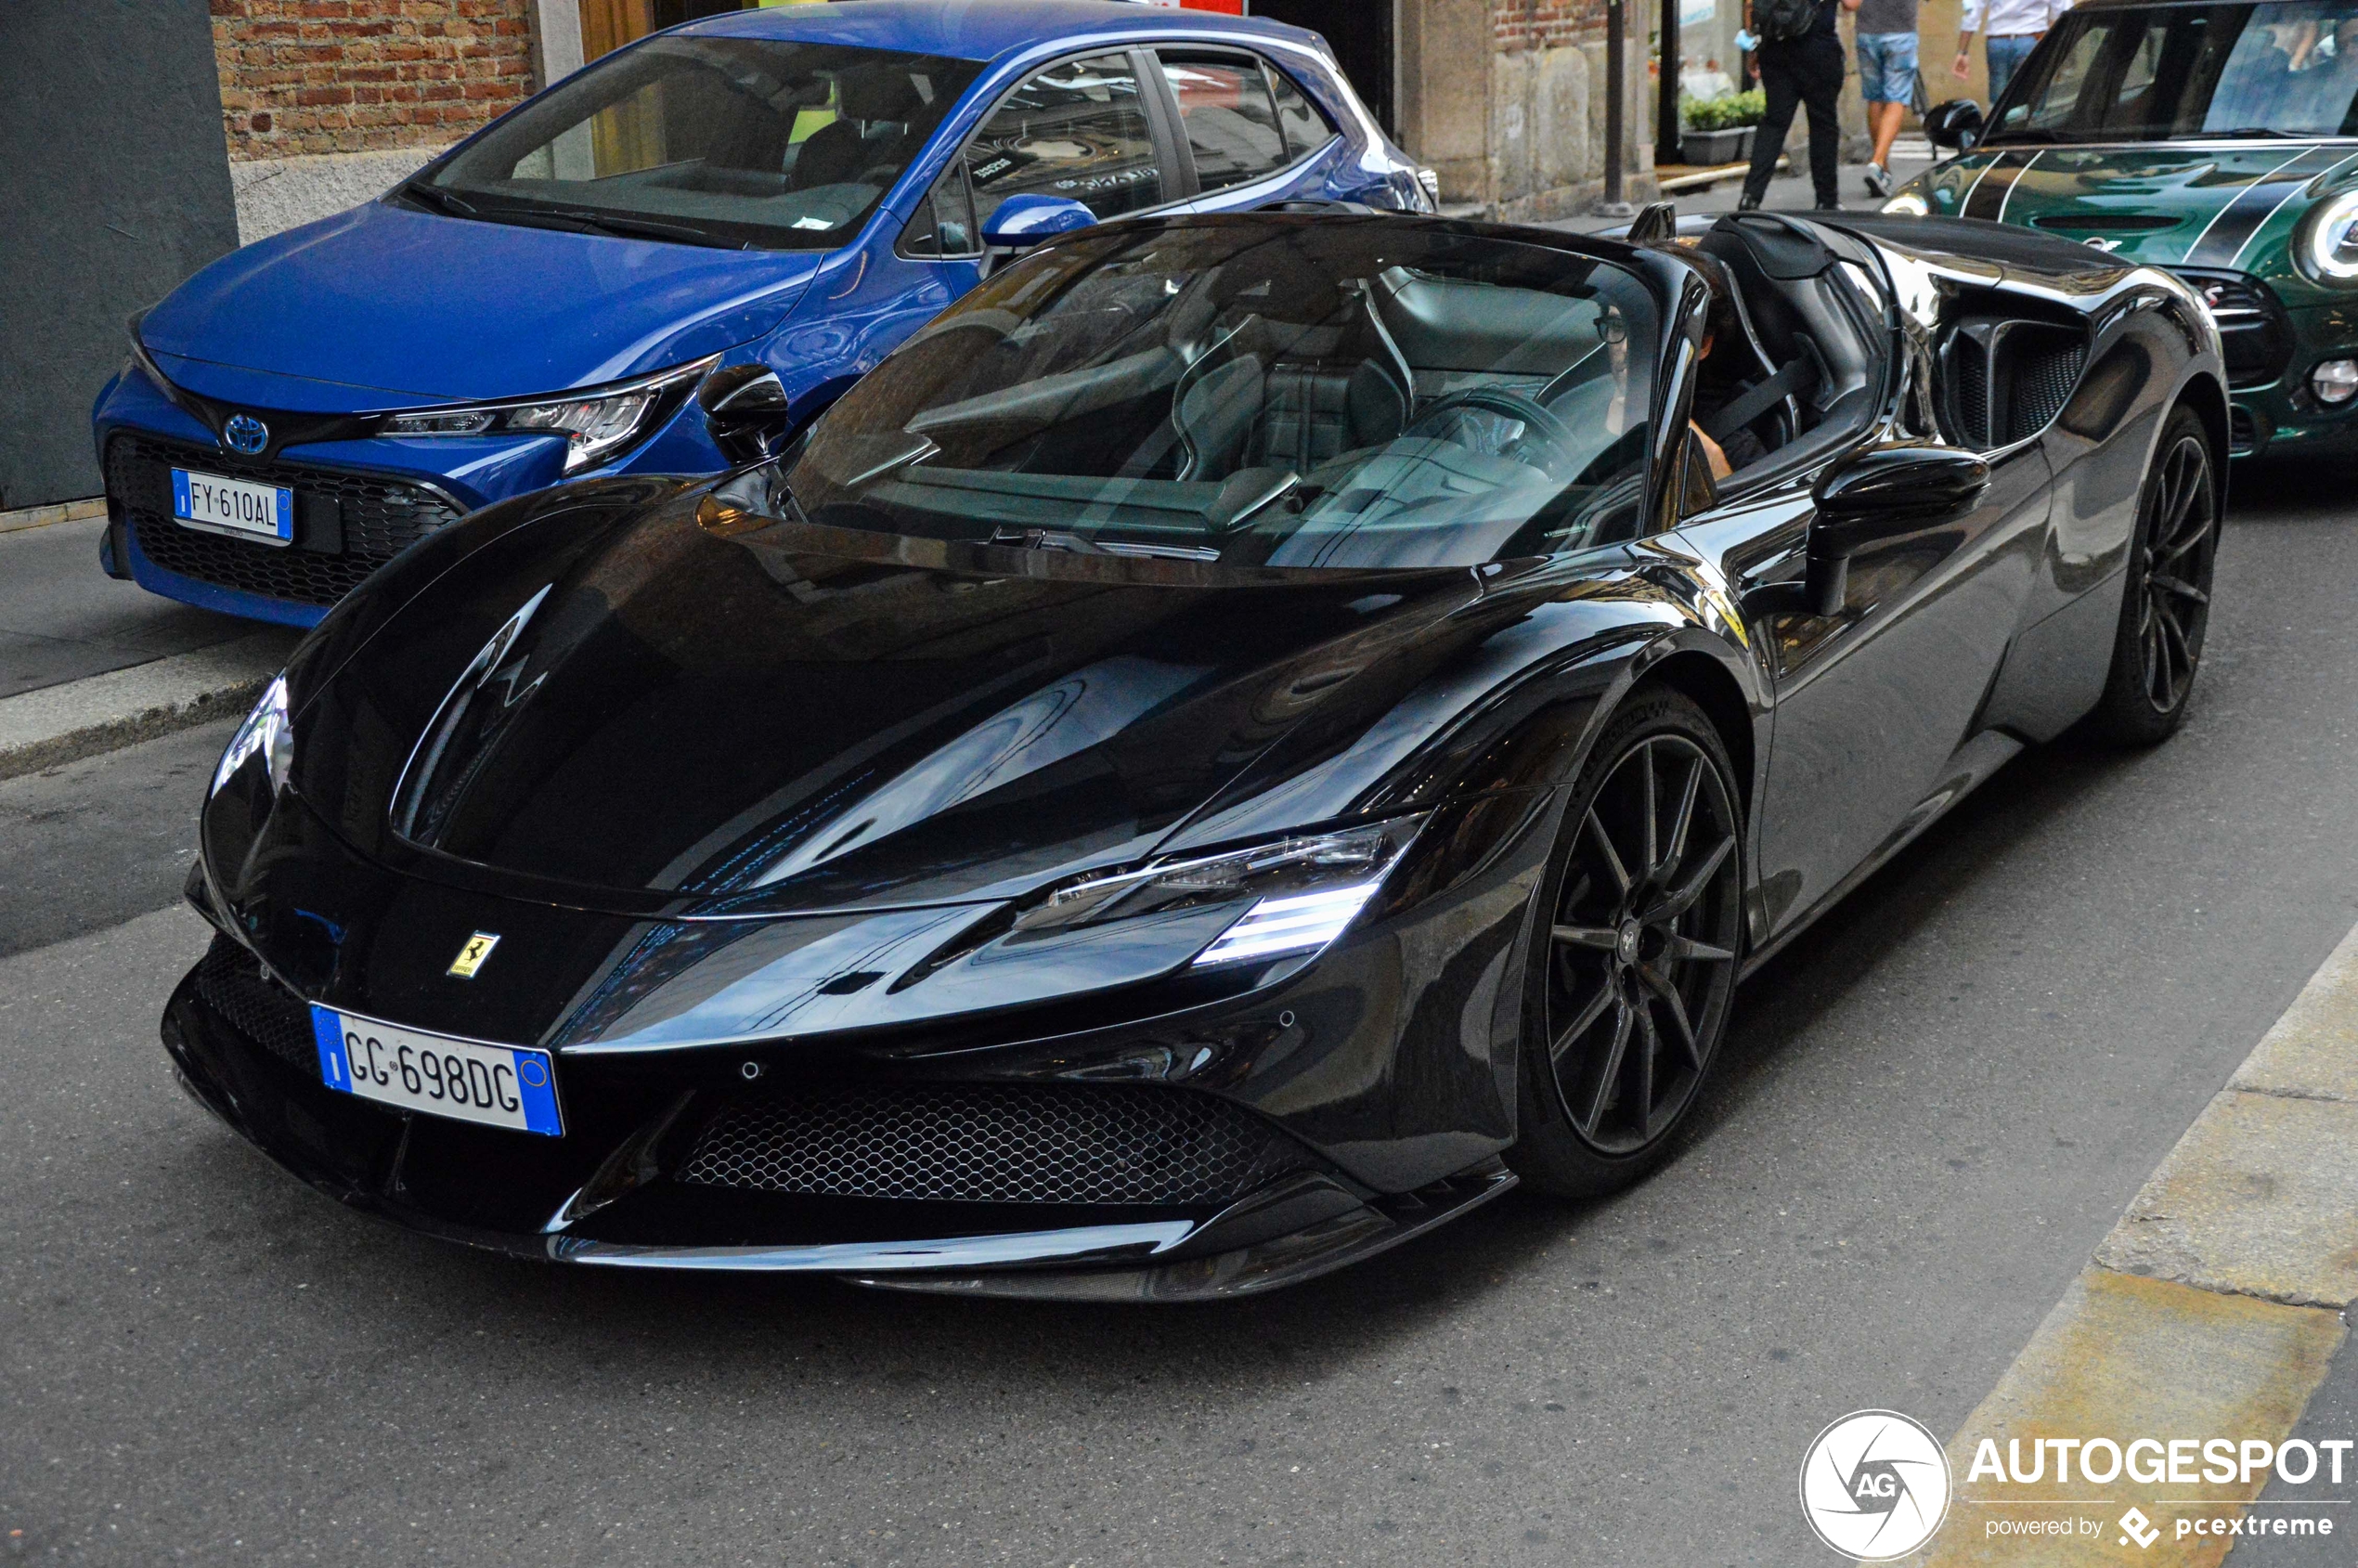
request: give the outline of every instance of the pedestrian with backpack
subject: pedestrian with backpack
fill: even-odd
[[[1808,123],[1808,154],[1816,209],[1839,212],[1838,167],[1840,137],[1836,106],[1845,72],[1843,50],[1835,26],[1835,7],[1856,11],[1861,0],[1747,0],[1744,32],[1738,36],[1739,46],[1754,48],[1766,102],[1764,116],[1756,133],[1752,162],[1739,202],[1740,212],[1760,207],[1797,108],[1807,109]]]

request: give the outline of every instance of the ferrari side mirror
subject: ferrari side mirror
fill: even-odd
[[[1897,445],[1862,452],[1823,477],[1814,490],[1819,517],[1812,532],[1813,551],[1821,535],[1839,542],[1836,547],[1848,551],[1881,538],[1912,532],[1969,512],[1991,484],[1988,462],[1973,452],[1931,445]]]
[[[698,388],[696,398],[711,439],[732,467],[753,462],[771,455],[776,443],[785,434],[790,423],[790,402],[776,373],[758,362],[724,368],[709,374]]]
[[[1985,129],[1983,112],[1977,102],[1969,98],[1946,100],[1927,110],[1923,122],[1927,139],[1936,145],[1962,152],[1970,150],[1980,140]]]
[[[1992,480],[1987,461],[1972,452],[1931,445],[1898,445],[1861,452],[1820,480],[1812,495],[1818,512],[1807,536],[1806,580],[1759,585],[1745,594],[1746,608],[1755,615],[1794,614],[1829,617],[1840,614],[1846,597],[1848,563],[1853,554],[1875,543],[1914,533],[1964,515],[1978,504]]]

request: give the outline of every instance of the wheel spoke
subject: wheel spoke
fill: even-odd
[[[1657,924],[1685,914],[1697,901],[1715,875],[1734,849],[1735,842],[1732,835],[1720,841],[1686,882],[1671,891],[1665,901],[1649,916],[1649,924]]]
[[[1596,843],[1604,860],[1607,870],[1622,896],[1626,897],[1633,886],[1633,881],[1600,819],[1592,808],[1587,815],[1585,825]]]
[[[1672,981],[1648,965],[1639,969],[1640,977],[1666,1010],[1671,1022],[1675,1027],[1672,1032],[1683,1049],[1691,1066],[1699,1073],[1704,1069],[1700,1044],[1689,1017],[1680,992]]]
[[[2161,618],[2164,644],[2171,655],[2179,672],[2191,679],[2195,661],[2191,647],[2183,631],[2173,617],[2165,615]],[[2178,694],[2180,684],[2179,673],[2173,673],[2170,681],[2170,698],[2173,705]]]
[[[2198,604],[2208,604],[2209,596],[2200,590],[2177,578],[2158,573],[2149,575],[2148,581],[2167,592],[2177,595]]]
[[[1674,961],[1689,961],[1720,963],[1732,961],[1735,955],[1731,949],[1709,943],[1676,932],[1669,934],[1662,956]]]
[[[1704,771],[1704,760],[1698,756],[1691,762],[1676,810],[1669,844],[1659,865],[1652,869],[1656,880],[1666,879],[1675,873],[1684,857]]]
[[[1612,1088],[1622,1068],[1635,1022],[1634,1010],[1618,993],[1618,988],[1608,985],[1607,991],[1618,1004],[1618,1015],[1614,1033],[1586,1113],[1579,1125],[1593,1137]]]
[[[1559,1066],[1577,1042],[1616,1001],[1619,987],[1610,978],[1601,985],[1570,1027],[1550,1045],[1550,1063]]]
[[[1559,924],[1552,927],[1551,935],[1555,942],[1611,952],[1616,949],[1618,942],[1618,932],[1612,928],[1564,925]]]
[[[1653,1132],[1653,1110],[1655,1070],[1661,1049],[1660,1033],[1653,1020],[1652,1008],[1640,999],[1637,1006],[1638,1019],[1642,1039],[1639,1046],[1638,1093],[1636,1102],[1640,1137],[1651,1139]]]
[[[1651,875],[1659,864],[1658,845],[1656,773],[1653,759],[1653,745],[1650,742],[1642,746],[1639,755],[1641,771],[1644,826],[1643,841],[1645,871]]]

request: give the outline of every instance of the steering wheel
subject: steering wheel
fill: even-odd
[[[1513,456],[1534,467],[1548,469],[1551,464],[1507,448],[1530,447],[1535,438],[1557,457],[1567,456],[1579,448],[1573,432],[1561,418],[1531,397],[1507,388],[1487,385],[1444,395],[1418,413],[1403,433],[1405,436],[1423,434],[1470,446],[1465,440],[1438,434],[1429,428],[1460,409],[1479,409],[1522,423],[1525,434],[1502,446],[1496,455]]]

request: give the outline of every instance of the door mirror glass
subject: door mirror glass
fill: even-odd
[[[1030,77],[1004,99],[966,148],[965,159],[977,207],[988,209],[1017,194],[1046,196],[1080,204],[1100,220],[1160,204],[1166,200],[1164,179],[1135,74],[1126,55],[1111,54],[1061,61]]]

